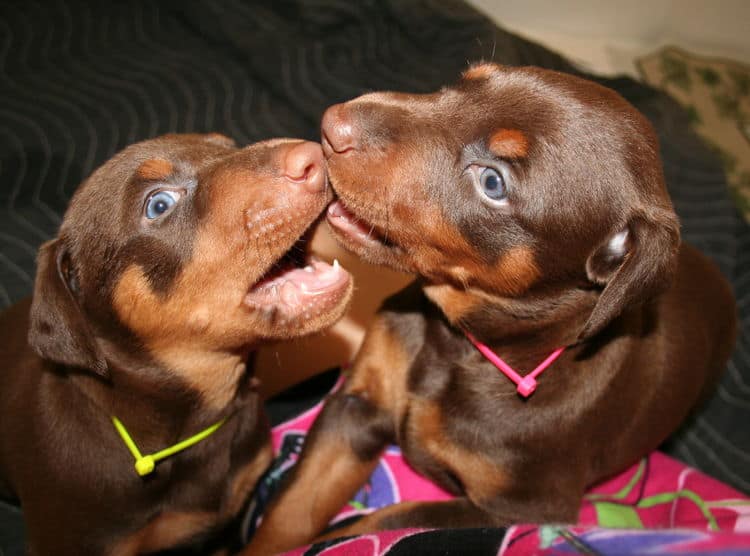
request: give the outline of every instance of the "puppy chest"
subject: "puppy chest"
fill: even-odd
[[[564,416],[564,406],[551,391],[544,393],[541,388],[528,399],[523,399],[505,377],[490,369],[472,370],[458,366],[441,379],[432,379],[432,385],[443,381],[443,387],[428,392],[425,384],[411,383],[418,392],[412,391],[409,397],[409,408],[402,421],[400,444],[411,465],[452,492],[464,492],[473,499],[483,498],[490,493],[507,492],[533,469],[543,473],[544,462],[553,454],[563,453],[570,447],[566,440],[577,435],[575,415]],[[493,374],[487,378],[485,371]]]
[[[473,494],[502,491],[509,481],[510,463],[509,453],[499,448],[503,443],[503,435],[497,423],[493,424],[490,419],[483,419],[479,411],[463,413],[459,417],[448,404],[424,398],[413,397],[404,423],[401,429],[403,436],[400,442],[406,458],[412,466],[431,478],[451,492]]]

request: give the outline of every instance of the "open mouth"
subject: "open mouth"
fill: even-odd
[[[351,279],[350,274],[339,265],[336,259],[331,265],[310,254],[309,249],[312,233],[311,229],[293,244],[290,249],[251,287],[244,300],[245,305],[253,309],[281,309],[286,317],[312,317],[335,304],[346,289]]]
[[[388,239],[387,234],[376,226],[367,222],[356,215],[340,200],[337,199],[330,204],[327,210],[327,220],[334,230],[348,238],[366,246],[376,246],[397,247],[394,243]]]

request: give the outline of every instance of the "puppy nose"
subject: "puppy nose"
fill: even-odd
[[[324,113],[321,124],[322,144],[327,157],[334,153],[342,154],[352,150],[356,150],[359,145],[359,133],[346,108],[345,104],[337,104],[328,108]]]
[[[316,193],[325,189],[326,178],[325,165],[325,160],[320,144],[306,141],[296,144],[288,149],[283,159],[283,174],[289,180],[302,185],[309,192]]]

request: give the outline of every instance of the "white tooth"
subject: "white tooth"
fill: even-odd
[[[304,267],[304,271],[305,271],[309,273],[313,273],[315,272],[313,267],[310,265],[306,265],[308,266]]]
[[[334,259],[333,266],[333,267],[335,270],[339,270],[340,266],[338,259]]]

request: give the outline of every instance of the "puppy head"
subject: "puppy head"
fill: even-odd
[[[238,149],[230,139],[216,135],[169,135],[130,146],[95,171],[75,193],[57,237],[40,248],[29,341],[44,358],[106,374],[109,355],[132,358],[136,352],[166,368],[189,373],[190,367],[209,366],[225,353],[243,354],[264,338],[289,338],[316,331],[334,323],[344,312],[352,290],[351,278],[343,269],[310,259],[305,249],[309,231],[332,196],[325,177],[324,160],[319,145],[295,140],[273,140]]]
[[[323,148],[329,160],[329,175],[339,200],[329,207],[328,223],[342,244],[369,260],[419,274],[429,282],[490,297],[513,298],[577,289],[601,290],[601,294],[580,335],[593,336],[630,304],[648,299],[666,287],[675,265],[679,239],[678,224],[665,189],[655,134],[646,119],[614,91],[575,77],[536,68],[510,68],[487,64],[469,69],[458,84],[427,95],[375,93],[329,108],[322,121]]]

